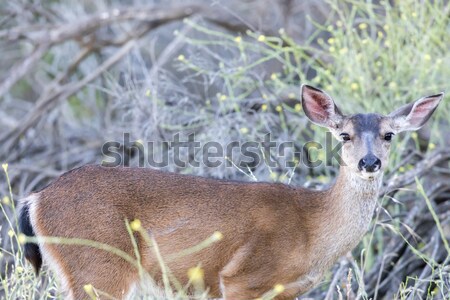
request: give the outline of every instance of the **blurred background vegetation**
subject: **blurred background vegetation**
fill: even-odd
[[[261,141],[269,131],[274,141],[293,141],[297,152],[301,152],[304,143],[312,140],[324,143],[325,130],[308,123],[299,104],[299,87],[304,82],[322,88],[331,95],[345,113],[370,112],[388,113],[400,105],[424,96],[447,90],[450,74],[450,8],[448,1],[374,1],[334,0],[322,1],[302,0],[190,1],[124,0],[74,1],[17,0],[0,2],[0,163],[9,163],[0,177],[0,196],[2,200],[1,247],[2,277],[1,296],[7,299],[45,299],[55,294],[55,280],[49,272],[35,281],[30,267],[23,262],[16,241],[14,212],[17,199],[43,186],[67,170],[89,163],[100,163],[104,158],[100,149],[106,141],[122,141],[124,132],[131,134],[131,140],[152,141],[161,144],[179,133],[185,137],[193,132],[199,142],[216,141],[224,145],[234,141]],[[447,95],[433,118],[421,131],[396,138],[373,226],[357,249],[339,261],[319,286],[299,299],[450,299],[449,241],[450,237],[450,127],[449,123],[450,103]],[[333,180],[339,166],[310,168],[302,164],[292,168],[285,168],[286,160],[296,160],[292,152],[281,158],[275,152],[270,155],[277,163],[276,168],[262,164],[239,168],[178,167],[173,164],[163,168],[169,171],[219,178],[283,182],[298,186],[323,188]],[[187,159],[201,160],[203,152],[185,153]],[[151,155],[161,157],[162,147],[156,147]],[[134,164],[133,151],[125,150]],[[232,162],[241,161],[238,152]]]

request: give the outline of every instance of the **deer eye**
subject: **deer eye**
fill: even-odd
[[[347,133],[342,133],[339,135],[343,138],[342,139],[344,142],[349,141],[351,140],[350,135]]]
[[[391,141],[393,136],[394,136],[394,133],[390,132],[388,133],[386,133],[384,137],[385,140],[387,141]]]

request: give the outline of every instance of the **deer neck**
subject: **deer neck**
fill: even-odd
[[[368,229],[370,224],[377,201],[382,179],[382,174],[373,180],[365,180],[349,170],[348,167],[341,166],[339,175],[334,185],[328,190],[323,193],[327,194],[321,200],[322,206],[315,216],[321,220],[320,225],[316,227],[314,240],[317,241],[314,248],[316,254],[312,253],[314,263],[319,264],[323,264],[323,268],[328,268],[335,260],[355,247],[359,242]]]

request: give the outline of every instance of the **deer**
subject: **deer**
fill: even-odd
[[[124,220],[140,220],[140,225],[157,243],[162,257],[182,251],[199,243],[215,232],[220,232],[222,239],[199,251],[166,263],[169,270],[181,283],[189,281],[187,271],[194,266],[201,266],[205,286],[210,297],[221,297],[226,300],[258,299],[278,285],[276,299],[292,299],[314,287],[339,258],[355,248],[369,228],[377,203],[391,143],[397,133],[420,129],[432,115],[443,97],[443,93],[421,98],[386,115],[375,113],[342,114],[332,98],[323,90],[307,85],[302,85],[300,95],[303,111],[312,123],[327,128],[342,145],[339,172],[334,183],[327,189],[315,190],[278,183],[231,181],[177,174],[149,168],[118,167],[113,168],[96,165],[87,165],[65,173],[41,191],[35,192],[22,200],[18,218],[21,232],[37,239],[24,244],[24,255],[38,274],[43,262],[57,275],[67,299],[86,299],[87,295],[83,287],[90,285],[116,299],[126,299],[139,283],[139,273],[135,266],[113,253],[87,246],[46,243],[43,237],[81,238],[111,245],[132,256],[136,253]],[[161,283],[161,274],[156,257],[140,235],[136,235],[136,242],[141,258],[142,267],[151,273],[157,284]]]

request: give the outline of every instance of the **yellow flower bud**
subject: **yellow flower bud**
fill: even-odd
[[[204,276],[204,272],[201,268],[197,266],[189,269],[187,274],[188,274],[189,279],[193,282],[200,282],[203,280]]]
[[[212,236],[213,241],[219,241],[223,239],[223,234],[219,231],[215,231]]]
[[[276,284],[274,287],[274,292],[278,294],[282,293],[285,289],[285,287],[281,284]]]
[[[131,222],[130,221],[130,226],[133,231],[138,231],[140,230],[142,225],[141,226],[141,221],[138,219],[136,219]]]
[[[21,233],[21,234],[18,235],[18,242],[21,244],[25,244],[26,242],[26,237],[25,235]]]
[[[4,196],[2,200],[2,203],[6,205],[9,205],[11,202],[9,197],[8,196]]]
[[[92,285],[93,284],[87,284],[83,286],[84,291],[90,296],[95,296],[94,293],[94,289]]]
[[[363,30],[367,29],[368,25],[365,23],[361,23],[360,25],[359,23],[359,27],[362,31]]]

